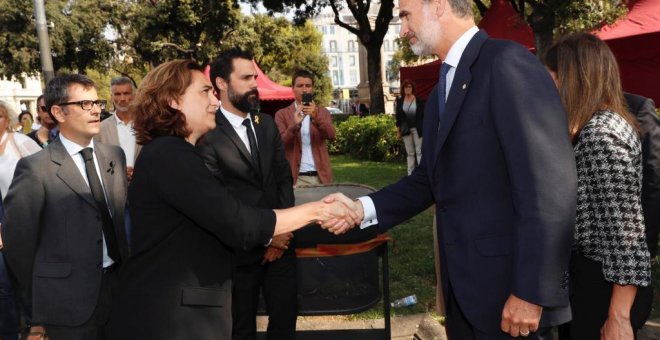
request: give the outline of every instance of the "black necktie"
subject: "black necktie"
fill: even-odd
[[[440,71],[440,77],[438,85],[438,91],[439,113],[439,127],[442,122],[445,107],[446,99],[446,90],[447,74],[451,68],[450,64],[442,63]]]
[[[80,152],[85,162],[86,172],[92,194],[97,204],[102,220],[102,227],[108,254],[117,264],[120,260],[120,257],[112,219],[110,215],[107,203],[101,183],[97,173],[93,155],[93,148],[83,148]]]
[[[247,118],[241,123],[246,127],[248,139],[250,147],[252,161],[254,165],[257,169],[260,169],[259,162],[258,148],[255,135],[252,129],[251,122],[249,118]]]

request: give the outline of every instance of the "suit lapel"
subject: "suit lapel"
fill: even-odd
[[[112,128],[108,129],[105,130],[107,130],[109,134],[108,139],[109,142],[106,144],[115,145],[120,145],[119,140],[117,128],[118,119],[116,116],[116,112],[114,115],[108,118],[108,119],[112,119],[111,123],[113,124]]]
[[[252,162],[250,153],[244,143],[237,134],[233,127],[226,118],[222,112],[219,109],[216,114],[216,122],[221,131],[229,138],[234,145],[239,151],[245,162],[247,163],[259,173]]]
[[[472,65],[477,58],[482,45],[487,40],[487,35],[480,30],[469,42],[461,57],[458,67],[455,71],[453,81],[450,89],[447,89],[449,92],[442,121],[439,122],[440,126],[437,134],[436,143],[433,160],[437,161],[440,152],[460,111],[465,96],[470,87],[470,83],[472,76],[470,69]]]
[[[255,134],[257,142],[259,149],[259,155],[260,171],[258,171],[259,174],[268,173],[269,162],[266,162],[267,157],[266,150],[269,149],[266,144],[266,138],[265,134],[266,132],[263,125],[260,121],[260,117],[258,117],[263,115],[259,113],[253,115],[253,125],[255,130]]]
[[[47,147],[50,152],[52,162],[58,165],[57,176],[68,186],[85,201],[95,208],[97,208],[96,202],[95,202],[90,189],[73,160],[64,147],[59,139],[56,140]]]

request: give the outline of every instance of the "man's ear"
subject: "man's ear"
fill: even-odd
[[[227,90],[227,85],[226,81],[222,78],[220,77],[216,77],[215,79],[215,83],[218,88],[223,92]]]
[[[434,4],[436,5],[436,13],[438,17],[441,17],[444,13],[447,5],[447,0],[434,0]]]
[[[62,123],[66,121],[66,117],[65,119],[66,114],[63,109],[63,108],[57,105],[53,105],[50,110],[50,111],[52,115],[58,123]]]

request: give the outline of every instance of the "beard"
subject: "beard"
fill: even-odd
[[[258,112],[260,103],[258,90],[254,89],[241,94],[234,91],[233,87],[229,85],[227,93],[229,100],[234,107],[242,112],[248,113],[249,112],[254,113]]]
[[[413,37],[416,37],[416,41],[414,44],[410,44],[411,49],[416,55],[421,56],[431,55],[435,53],[436,45],[441,36],[441,27],[435,16],[433,16],[430,10],[425,10],[423,13],[423,18],[421,21],[425,23],[424,28],[420,28],[418,32],[413,32]]]

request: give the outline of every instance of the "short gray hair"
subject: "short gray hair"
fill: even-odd
[[[135,87],[133,82],[130,78],[122,76],[120,77],[115,77],[111,79],[110,87],[118,85],[130,84],[133,89],[135,90]]]
[[[18,121],[16,112],[12,106],[8,103],[4,101],[0,100],[0,112],[4,111],[7,117],[8,123],[9,121],[8,129],[11,131],[13,127],[17,124]]]
[[[455,15],[461,18],[472,17],[473,15],[471,4],[471,1],[467,0],[447,0]],[[432,0],[422,0],[427,3]]]

